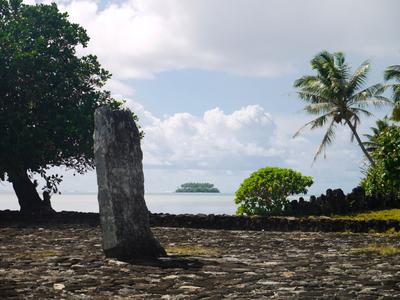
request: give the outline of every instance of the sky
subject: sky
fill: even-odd
[[[319,194],[330,188],[341,188],[348,192],[358,184],[362,175],[363,155],[357,144],[350,142],[350,130],[345,127],[338,127],[334,144],[327,149],[326,155],[313,164],[313,156],[323,136],[324,130],[307,131],[298,138],[291,138],[298,129],[313,117],[302,112],[303,104],[297,97],[292,83],[300,76],[313,74],[309,64],[313,56],[323,50],[345,52],[347,60],[353,69],[367,59],[372,65],[368,84],[382,82],[384,70],[387,66],[400,63],[400,1],[394,0],[275,0],[130,0],[124,1],[62,0],[56,2],[62,11],[68,12],[71,21],[83,25],[91,39],[87,48],[78,50],[79,55],[96,54],[102,66],[114,75],[106,86],[115,97],[126,100],[126,105],[138,115],[145,134],[142,144],[144,155],[145,188],[147,192],[166,192],[175,190],[180,184],[190,181],[214,183],[222,192],[235,192],[242,181],[257,169],[268,166],[292,168],[315,178],[310,193]],[[66,176],[60,190],[66,192],[93,192],[97,190],[95,172],[90,172],[83,176],[73,176],[71,172],[60,171]],[[365,134],[377,119],[389,113],[390,107],[378,111],[373,109],[374,117],[363,119],[360,134]],[[10,185],[2,184],[0,190],[10,189]],[[28,0],[29,5],[36,2]]]

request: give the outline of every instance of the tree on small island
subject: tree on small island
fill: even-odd
[[[185,183],[180,186],[175,192],[178,193],[220,193],[220,192],[213,184],[207,183]]]

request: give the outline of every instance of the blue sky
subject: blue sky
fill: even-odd
[[[311,167],[313,155],[323,135],[323,130],[307,132],[299,138],[291,139],[294,132],[311,117],[301,113],[302,104],[297,98],[292,86],[295,79],[311,72],[309,65],[310,58],[321,50],[344,51],[353,69],[368,58],[372,64],[369,84],[381,81],[384,67],[400,63],[400,21],[398,17],[400,2],[395,0],[300,0],[296,1],[222,0],[217,1],[173,0],[132,0],[112,2],[91,0],[75,1],[64,0],[58,2],[60,9],[69,13],[70,19],[86,28],[91,39],[88,49],[79,49],[80,54],[92,53],[97,54],[102,65],[114,74],[107,87],[116,96],[127,100],[127,105],[137,113],[146,134],[143,143],[146,190],[150,192],[172,191],[186,181],[210,181],[225,192],[234,192],[243,179],[259,168],[267,166],[291,167],[312,176],[315,182],[310,192],[319,194],[329,187],[341,187],[348,191],[359,183],[361,176],[362,154],[357,145],[350,143],[350,134],[347,128],[338,128],[335,145],[327,149],[327,158],[319,160]],[[96,191],[96,180],[93,172],[81,177],[67,172],[62,191]],[[363,122],[360,132],[365,134],[377,118],[371,118]],[[389,112],[387,108],[375,113],[378,118]],[[11,188],[3,185],[0,189]]]

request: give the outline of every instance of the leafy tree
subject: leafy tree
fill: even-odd
[[[262,215],[271,213],[276,214],[281,213],[285,206],[290,201],[286,198],[290,195],[303,193],[307,193],[307,187],[311,186],[313,183],[312,177],[304,176],[299,172],[289,169],[273,167],[267,167],[258,170],[245,179],[236,192],[235,197],[235,203],[239,205],[237,210],[237,214],[257,215]]]
[[[93,114],[95,109],[102,105],[109,105],[113,108],[119,107],[121,103],[111,98],[109,92],[101,90],[110,74],[100,66],[96,56],[90,55],[80,57],[76,56],[76,47],[81,46],[86,47],[89,39],[84,29],[78,25],[69,22],[67,13],[60,13],[56,5],[24,5],[21,0],[0,0],[0,126],[1,130],[0,149],[0,180],[7,180],[13,184],[22,212],[40,212],[52,209],[39,196],[31,174],[40,174],[46,181],[46,186],[56,192],[58,183],[63,179],[58,175],[46,176],[47,171],[50,167],[63,165],[79,173],[83,173],[94,166],[93,155]]]
[[[376,139],[376,147],[373,153],[373,155],[376,160],[376,164],[368,169],[366,178],[362,180],[362,185],[368,194],[371,195],[377,193],[384,195],[396,195],[400,198],[400,127],[393,125],[385,129]]]
[[[371,164],[374,164],[374,160],[368,152],[362,142],[357,132],[357,127],[360,122],[360,115],[370,116],[372,114],[365,108],[369,105],[379,106],[393,103],[381,94],[386,90],[382,84],[377,84],[363,89],[370,68],[370,64],[367,60],[359,66],[353,74],[351,74],[349,65],[346,63],[344,54],[339,52],[331,54],[325,50],[315,56],[311,61],[311,66],[317,73],[318,75],[304,76],[295,81],[294,85],[298,90],[298,97],[308,103],[304,109],[306,112],[320,116],[315,119],[305,124],[295,135],[296,136],[307,126],[313,129],[322,127],[327,124],[328,128],[315,154],[314,161],[325,150],[326,146],[333,142],[335,135],[335,129],[337,124],[346,125],[351,129],[352,135],[352,140],[355,137],[360,147]]]
[[[392,65],[394,66],[389,66],[385,71],[384,76],[385,80],[394,80],[397,82],[392,84],[391,85],[393,93],[393,99],[395,103],[395,107],[394,107],[392,115],[392,119],[395,121],[400,121],[400,65]]]

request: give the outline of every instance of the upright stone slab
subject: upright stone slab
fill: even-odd
[[[112,111],[107,107],[100,107],[95,112],[94,148],[98,186],[98,197],[101,227],[103,234],[103,249],[106,256],[123,260],[142,258],[154,258],[167,255],[165,251],[154,237],[150,229],[149,220],[149,213],[144,198],[144,179],[142,163],[142,155],[139,132],[133,119],[130,111]]]

